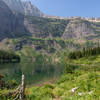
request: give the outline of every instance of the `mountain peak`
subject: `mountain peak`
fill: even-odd
[[[41,12],[40,11],[39,9],[32,4],[30,0],[3,0],[9,7],[13,12],[16,12],[24,14],[24,15],[33,16],[41,17],[45,15]]]

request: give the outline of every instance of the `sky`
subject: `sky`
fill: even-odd
[[[46,14],[56,16],[68,17],[72,16],[76,16],[89,17],[100,17],[100,0],[30,0],[33,4],[39,8],[40,10],[41,11]]]

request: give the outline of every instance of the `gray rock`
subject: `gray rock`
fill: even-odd
[[[73,20],[71,20],[69,24],[67,26],[63,35],[63,38],[66,38],[64,39],[69,38],[77,38],[84,37],[89,35],[93,35],[95,33],[93,29],[91,28],[91,24],[87,21],[80,20],[78,19],[79,20],[75,19]]]
[[[24,16],[17,14],[19,15],[14,15],[7,5],[1,0],[0,1],[0,40],[6,37],[15,37],[25,35],[27,33],[28,33],[26,28],[24,26]]]
[[[10,32],[11,34],[13,31],[14,17],[14,16],[11,11],[5,3],[1,0],[0,1],[0,39],[6,37],[4,36],[8,36]]]
[[[36,7],[29,1],[15,0],[3,0],[9,7],[13,12],[18,12],[24,14],[24,15],[33,16],[41,17],[45,15],[44,14],[40,12],[40,10]]]

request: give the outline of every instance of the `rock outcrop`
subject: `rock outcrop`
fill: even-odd
[[[43,38],[50,37],[50,38],[57,37],[63,37],[64,39],[77,38],[88,37],[88,39],[94,38],[99,36],[100,38],[100,24],[97,22],[91,22],[85,19],[86,18],[77,17],[69,19],[67,19],[45,18],[42,17],[43,15],[37,8],[32,5],[30,1],[23,2],[20,0],[0,0],[0,40],[6,37],[6,38],[13,37],[19,37],[27,35],[31,35],[33,37]]]
[[[79,38],[87,36],[94,35],[95,32],[94,31],[92,27],[91,28],[91,23],[87,22],[89,21],[82,20],[75,19],[71,20],[67,26],[63,35],[63,38],[67,39],[65,38],[69,39],[67,38]]]
[[[22,3],[23,5],[24,10],[24,14],[30,16],[43,17],[45,15],[41,12],[40,11],[37,7],[35,7],[30,1],[27,1]]]
[[[25,15],[30,16],[34,16],[41,17],[45,15],[41,12],[40,11],[40,10],[36,7],[29,1],[15,0],[3,0],[9,7],[13,12],[18,12]]]
[[[1,0],[0,1],[0,40],[6,37],[13,37],[20,36],[27,33],[27,31],[24,26],[24,17],[21,15],[14,15],[7,5]]]
[[[0,39],[6,37],[4,36],[9,36],[9,33],[12,33],[14,28],[13,29],[14,21],[14,15],[13,14],[6,4],[1,0],[0,1]]]

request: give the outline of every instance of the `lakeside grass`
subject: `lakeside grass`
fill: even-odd
[[[32,87],[28,89],[28,92],[26,92],[27,96],[27,100],[54,100],[55,98],[59,98],[59,100],[99,100],[100,96],[100,72],[87,72],[89,73],[84,73],[80,75],[79,73],[79,76],[77,72],[77,74],[69,74],[63,75],[59,81],[55,84],[47,84],[41,87]],[[71,90],[76,87],[78,87],[78,89],[73,93],[72,94]],[[81,94],[83,95],[78,95]]]
[[[72,72],[74,73],[66,73],[66,70],[65,72],[62,76],[57,82],[58,83],[52,84],[47,84],[41,87],[38,86],[34,87],[28,88],[26,93],[27,97],[27,100],[99,100],[100,98],[100,70],[98,62],[99,64],[100,62],[100,55],[98,56],[92,56],[87,58],[85,57],[86,58],[81,58],[76,60],[72,60],[69,62],[74,64],[72,66],[75,64],[80,64],[80,65],[76,65],[73,67],[76,67],[74,71]],[[74,92],[72,92],[73,87],[74,88],[77,87],[76,91]],[[81,64],[84,64],[84,66],[80,66],[82,65]],[[95,65],[93,66],[90,65]],[[86,63],[86,67],[85,65]]]
[[[94,56],[81,58],[76,60],[72,60],[68,61],[69,62],[71,63],[70,66],[67,63],[67,61],[66,62],[65,70],[64,71],[63,75],[59,78],[57,82],[53,83],[54,82],[44,82],[47,84],[38,84],[34,86],[29,86],[27,87],[25,92],[26,96],[26,100],[99,100],[100,98],[100,69],[99,65],[100,61],[100,55],[96,56]],[[68,66],[70,67],[73,69],[72,73],[68,73],[66,68],[68,68]],[[76,88],[76,87],[78,88],[74,91],[76,92],[72,92],[72,89]],[[4,93],[6,92],[0,91],[0,93]],[[5,89],[4,91],[6,91]],[[10,100],[9,98],[8,100]]]

